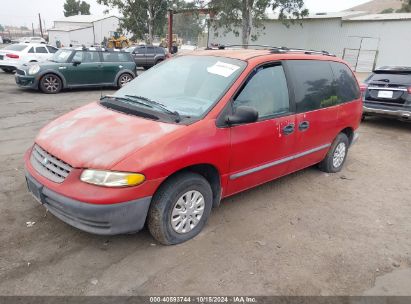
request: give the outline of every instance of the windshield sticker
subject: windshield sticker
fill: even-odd
[[[225,77],[228,77],[241,67],[239,66],[223,62],[217,61],[214,65],[207,68],[207,71],[210,73],[218,75]]]

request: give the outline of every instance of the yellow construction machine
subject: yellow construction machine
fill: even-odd
[[[110,36],[107,41],[107,48],[114,48],[119,49],[126,48],[132,45],[128,38],[118,32],[110,32]]]

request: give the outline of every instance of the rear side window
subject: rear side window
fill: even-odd
[[[116,52],[103,52],[103,61],[106,62],[126,62],[133,61],[129,54],[130,53]]]
[[[35,53],[34,50],[34,49],[32,46],[28,52],[29,53]]]
[[[54,47],[50,46],[47,46],[47,48],[49,52],[49,53],[53,53],[57,52],[58,49]]]
[[[328,107],[336,105],[338,102],[338,96],[337,98],[334,82],[334,76],[330,65],[328,61],[305,60],[291,60],[286,62],[292,74],[294,87],[297,112],[306,112]]]
[[[158,47],[157,49],[156,47],[156,52],[157,54],[161,54],[164,55],[165,51],[163,48]]]
[[[283,68],[281,65],[275,66],[260,67],[256,72],[246,83],[244,87],[234,101],[234,108],[241,106],[247,106],[252,107],[258,111],[260,118],[264,118],[284,114],[289,112],[289,101],[288,88]]]
[[[146,48],[144,47],[140,47],[136,48],[134,52],[140,54],[145,54],[146,52]]]
[[[48,52],[46,48],[44,47],[36,47],[36,53],[46,53],[47,55]]]
[[[357,99],[360,97],[360,93],[358,85],[350,69],[344,64],[337,62],[330,62],[334,75],[336,82],[336,90],[338,98],[338,101],[342,103],[352,101]]]

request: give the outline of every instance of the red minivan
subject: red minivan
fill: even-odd
[[[345,62],[325,52],[304,51],[281,48],[260,50],[244,49],[230,50],[226,49],[200,51],[176,57],[152,68],[115,93],[64,115],[45,126],[35,140],[35,144],[25,154],[26,179],[29,190],[37,200],[54,215],[70,225],[92,233],[107,235],[137,232],[147,223],[151,234],[162,244],[176,244],[195,237],[204,226],[212,208],[219,205],[221,199],[296,171],[317,164],[324,172],[339,172],[345,162],[350,145],[355,141],[362,114],[362,104],[359,86],[352,72]]]

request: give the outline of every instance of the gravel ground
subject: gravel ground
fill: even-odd
[[[88,234],[71,227],[45,212],[44,208],[35,202],[26,190],[22,160],[24,151],[29,148],[40,127],[63,113],[99,98],[100,90],[79,90],[50,95],[18,89],[12,76],[0,71],[0,143],[0,295],[166,295],[324,295],[411,294],[411,203],[411,186],[410,169],[411,163],[411,124],[379,118],[369,119],[360,127],[361,138],[350,151],[345,168],[339,174],[325,174],[313,167],[224,200],[221,206],[213,211],[207,226],[201,234],[187,243],[168,247],[157,244],[146,230],[134,235],[105,237]],[[28,228],[26,222],[36,222]]]

